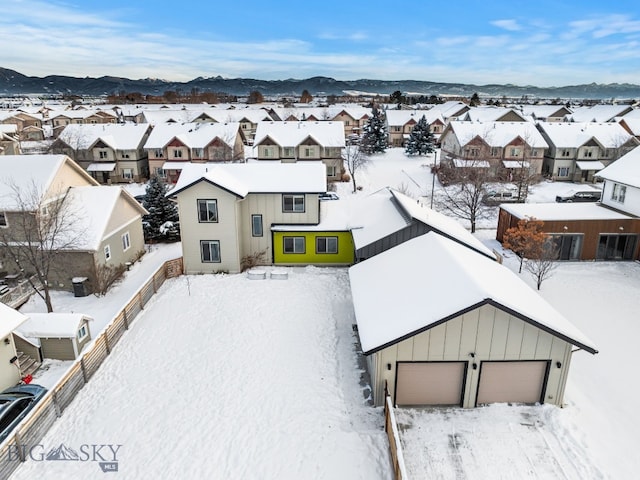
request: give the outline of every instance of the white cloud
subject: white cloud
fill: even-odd
[[[510,31],[519,31],[523,29],[518,22],[514,19],[503,19],[501,20],[497,20],[490,22],[494,26]]]

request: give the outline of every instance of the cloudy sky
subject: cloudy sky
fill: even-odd
[[[640,9],[636,0],[596,1],[528,0],[481,0],[391,2],[387,1],[246,0],[233,2],[181,0],[6,0],[0,19],[0,66],[28,75],[119,76],[134,78],[148,77],[184,81],[200,76],[247,77],[263,79],[305,78],[318,75],[344,80],[365,78],[397,80],[408,79],[482,84],[509,83],[521,85],[556,86],[585,83],[640,83]]]

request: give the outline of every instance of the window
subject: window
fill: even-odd
[[[255,214],[251,216],[252,224],[252,236],[257,237],[262,237],[263,235],[263,230],[262,215],[258,214]]]
[[[130,237],[129,232],[124,233],[121,238],[122,239],[122,243],[123,251],[125,251],[129,249],[131,245],[130,242]]]
[[[264,156],[265,158],[269,158],[273,157],[273,149],[270,147],[264,147]]]
[[[163,158],[164,154],[163,155],[163,150],[155,150],[155,157],[158,158]]]
[[[7,225],[6,213],[4,212],[0,212],[0,227],[6,227]]]
[[[123,159],[128,159],[130,158],[130,154],[126,152],[122,152],[121,157]]]
[[[305,147],[304,150],[304,157],[308,158],[310,157],[314,157],[315,155],[315,147]]]
[[[109,244],[104,247],[104,253],[105,261],[106,261],[110,260],[111,256],[111,252]]]
[[[99,159],[107,159],[108,157],[108,152],[103,150],[102,150],[100,151],[99,152]]]
[[[217,240],[206,240],[200,242],[201,254],[201,261],[204,263],[221,263],[220,250],[220,242]]]
[[[624,203],[626,194],[626,186],[615,183],[612,190],[611,199],[619,203]]]
[[[513,156],[519,156],[520,154],[520,149],[518,148],[511,148],[510,151],[511,152],[510,155]]]
[[[158,177],[162,178],[166,178],[166,174],[167,175],[165,170],[159,167],[156,167],[155,170],[155,175]]]
[[[283,212],[288,212],[305,213],[305,199],[304,195],[283,195]]]
[[[603,260],[632,260],[635,252],[638,239],[638,235],[632,234],[602,234],[599,238],[598,246],[596,255],[596,259]]]
[[[183,154],[182,150],[174,150],[173,153],[174,158],[182,158]]]
[[[538,156],[538,152],[537,149],[532,149],[531,152],[531,157],[536,157]]]
[[[551,234],[550,239],[556,246],[558,253],[558,260],[580,260],[584,234]]]
[[[287,158],[293,158],[294,156],[294,148],[292,147],[284,147],[283,152],[283,156]]]
[[[198,207],[198,216],[199,222],[204,223],[213,223],[218,222],[217,200],[213,199],[200,199],[197,201]]]
[[[492,157],[496,157],[500,155],[500,149],[496,147],[492,147],[490,153],[490,154]]]
[[[326,165],[326,176],[329,177],[335,177],[337,174],[337,167],[335,166]]]
[[[570,150],[566,149],[562,150],[561,156],[565,157],[569,157],[571,154]]]
[[[560,177],[568,177],[569,175],[569,167],[559,167],[557,176]]]
[[[77,333],[77,337],[78,341],[82,341],[86,336],[87,338],[88,333],[87,329],[86,324],[83,324],[81,328],[79,329]]]
[[[316,254],[334,254],[338,253],[338,237],[316,237]]]
[[[305,254],[305,237],[284,237],[283,242],[284,254]]]
[[[204,152],[202,148],[194,148],[193,151],[193,156],[196,158],[203,158],[204,154]]]
[[[133,169],[129,168],[125,168],[123,169],[122,170],[122,177],[129,180],[133,179]]]

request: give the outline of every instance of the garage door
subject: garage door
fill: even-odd
[[[492,362],[486,361],[481,363],[479,386],[476,405],[501,402],[516,403],[531,403],[541,402],[546,380],[549,361],[510,361]]]
[[[395,404],[408,406],[415,405],[461,405],[466,367],[466,362],[420,362],[416,363],[398,362]]]

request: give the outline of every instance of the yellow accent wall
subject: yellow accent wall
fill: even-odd
[[[316,265],[320,264],[343,265],[350,265],[354,263],[354,245],[352,236],[350,231],[330,232],[310,232],[306,231],[302,232],[286,231],[288,232],[273,232],[273,241],[274,264],[288,265],[295,264]],[[338,241],[338,250],[336,254],[322,253],[316,253],[316,237],[337,237]],[[305,237],[305,253],[293,254],[284,254],[284,237]]]

